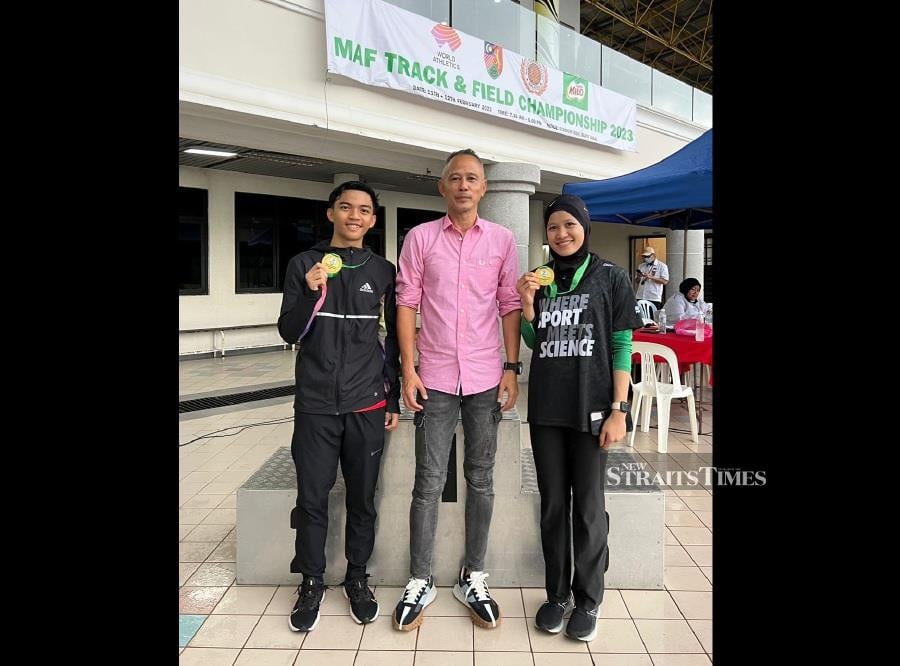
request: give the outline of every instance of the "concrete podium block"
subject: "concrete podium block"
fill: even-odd
[[[486,560],[492,587],[542,587],[545,579],[539,528],[540,503],[531,450],[520,445],[520,420],[517,411],[506,412],[500,424],[494,475],[494,510]],[[280,449],[237,491],[237,536],[236,575],[238,584],[298,585],[302,576],[289,572],[295,533],[289,519],[296,500],[296,475],[288,446]],[[664,493],[656,486],[610,485],[609,469],[615,465],[633,465],[633,457],[626,451],[611,451],[609,460],[606,498],[610,521],[610,566],[605,578],[608,588],[663,589],[664,517]],[[413,414],[404,411],[397,430],[387,436],[376,496],[376,542],[368,567],[372,585],[404,586],[409,578],[409,512],[415,467]],[[453,584],[464,556],[464,525],[466,486],[463,470],[463,436],[461,421],[457,426],[456,501],[441,501],[432,566],[436,584],[444,586]],[[340,583],[347,564],[344,556],[345,490],[340,470],[329,500],[329,527],[326,541],[327,585]]]

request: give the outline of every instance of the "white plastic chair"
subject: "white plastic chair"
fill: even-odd
[[[687,398],[692,440],[695,444],[699,442],[699,432],[692,387],[682,384],[679,376],[677,356],[673,350],[661,344],[635,341],[631,345],[633,353],[641,353],[641,381],[633,384],[633,393],[631,414],[634,425],[629,440],[629,446],[633,447],[635,434],[637,427],[637,417],[642,405],[641,432],[648,432],[652,399],[657,398],[658,429],[658,452],[663,453],[667,452],[667,445],[671,403],[673,398]],[[662,357],[669,366],[673,383],[662,382],[658,379],[654,356]]]
[[[656,306],[651,302],[642,298],[641,300],[637,300],[637,304],[640,309],[644,325],[645,324],[656,321]]]

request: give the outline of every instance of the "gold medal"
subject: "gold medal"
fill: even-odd
[[[321,262],[325,268],[329,278],[332,277],[338,273],[343,266],[342,258],[338,255],[333,253],[328,253],[322,257]]]
[[[554,272],[550,267],[542,266],[534,270],[539,285],[543,286],[547,286],[553,283],[555,277]]]

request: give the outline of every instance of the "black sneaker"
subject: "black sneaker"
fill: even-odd
[[[457,584],[453,587],[453,594],[456,599],[468,607],[473,622],[477,625],[484,628],[493,628],[499,625],[501,617],[498,605],[491,597],[485,581],[489,574],[482,571],[467,572],[463,567],[460,572]]]
[[[436,598],[437,592],[434,586],[433,577],[429,575],[428,579],[410,578],[403,594],[393,613],[393,624],[396,629],[403,631],[411,631],[420,625],[424,619],[423,610]]]
[[[552,602],[548,600],[541,606],[536,615],[535,620],[535,626],[539,629],[554,634],[558,633],[562,630],[565,616],[572,610],[574,604],[571,596],[564,602]]]
[[[325,595],[326,588],[322,578],[309,576],[305,576],[302,584],[298,588],[298,599],[289,617],[289,628],[293,631],[312,631],[316,626],[320,617],[320,605]]]
[[[365,576],[346,581],[343,583],[344,595],[349,599],[350,615],[357,624],[365,624],[373,622],[379,616],[379,605],[367,583],[368,573]]]
[[[575,607],[566,626],[566,635],[575,639],[589,642],[595,639],[597,634],[597,617],[598,609],[587,609],[579,607]]]

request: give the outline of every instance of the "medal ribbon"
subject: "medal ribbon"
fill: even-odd
[[[576,289],[590,261],[590,255],[589,253],[585,260],[576,271],[574,275],[570,289],[564,292],[559,292],[559,295],[567,294]],[[554,282],[544,289],[545,297],[554,298],[558,295],[558,287],[554,278]]]
[[[308,333],[319,312],[324,304],[327,294],[327,282],[322,284],[321,289],[321,294],[314,306],[312,314],[305,328],[299,337],[297,341],[298,342]],[[342,268],[346,268],[353,269],[358,268],[367,263],[371,256],[371,254],[366,260],[359,264],[355,265],[350,265],[344,264]]]

